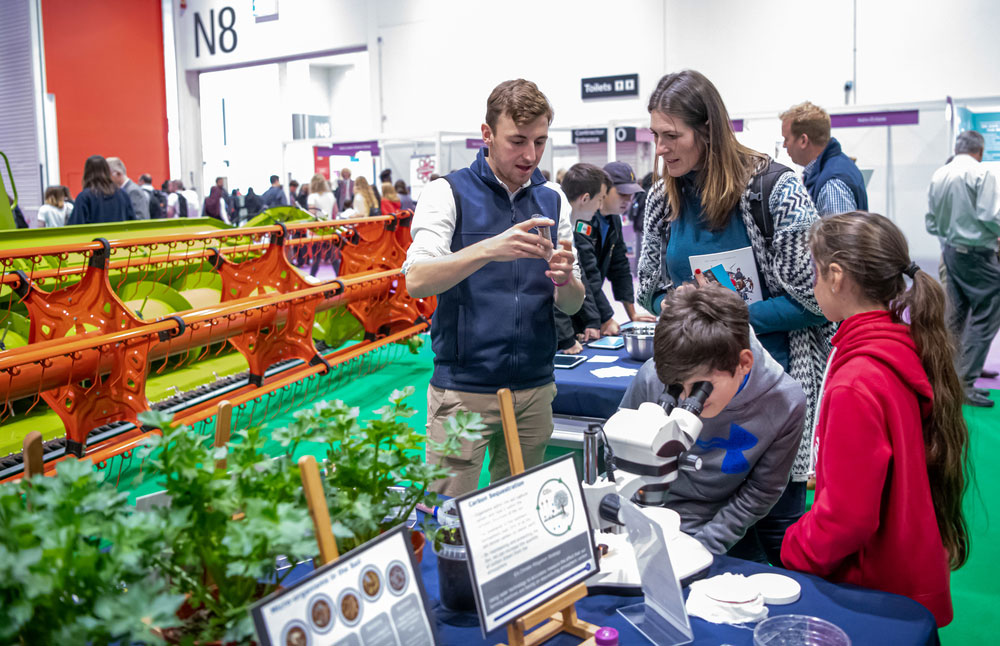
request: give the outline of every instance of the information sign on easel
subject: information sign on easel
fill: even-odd
[[[583,494],[571,454],[459,498],[457,504],[474,584],[474,592],[483,635],[526,616],[578,585],[598,570],[589,520],[583,501]],[[592,625],[576,620],[574,611],[573,620],[588,630]],[[562,605],[572,608],[573,599]],[[556,611],[552,610],[540,619],[545,619]]]

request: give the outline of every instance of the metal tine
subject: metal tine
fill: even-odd
[[[269,391],[266,395],[266,399],[264,412],[263,417],[263,421],[269,420],[269,414],[271,401],[275,396],[275,391]]]
[[[228,333],[231,326],[232,320],[229,315],[225,317],[226,322],[225,324],[226,328],[222,336],[219,348],[213,356],[220,356],[222,353],[229,345],[226,340],[228,337]],[[213,328],[222,321],[219,319],[213,319],[212,322]],[[244,316],[247,317],[248,313],[244,311]]]
[[[253,400],[253,405],[250,413],[249,418],[246,423],[246,426],[252,426],[256,417],[256,413],[257,407],[260,402],[260,398],[256,396]]]
[[[3,407],[0,411],[0,423],[5,422],[8,418],[13,416],[13,408],[10,399],[10,394],[13,377],[13,371],[9,368],[7,372],[10,377]]]
[[[120,483],[122,471],[125,464],[126,459],[131,459],[131,451],[127,451],[117,456],[119,460],[118,467],[118,471],[116,479],[115,486],[118,487]]]
[[[34,408],[38,403],[41,398],[42,386],[47,360],[43,360],[38,362],[41,367],[38,388],[34,399],[28,409],[22,415],[26,417]]]
[[[233,428],[239,430],[247,427],[241,423],[240,420],[246,408],[246,403],[241,403],[234,411]]]
[[[166,242],[167,250],[166,258],[162,261],[156,263],[157,267],[162,267],[162,270],[155,280],[156,283],[162,283],[169,272],[170,266],[172,261],[170,257],[172,249],[176,246],[176,242]],[[149,255],[149,259],[152,259],[152,250]]]
[[[132,251],[135,246],[130,246],[123,248],[128,250],[128,256],[126,260],[126,264],[124,270],[119,273],[119,279],[113,290],[117,293],[121,288],[128,276],[132,260]],[[142,282],[143,277],[141,273],[137,282]]]

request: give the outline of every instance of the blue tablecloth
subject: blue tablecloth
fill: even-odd
[[[940,643],[935,622],[931,613],[919,603],[901,596],[849,586],[835,585],[813,576],[778,569],[725,556],[717,556],[705,576],[712,576],[726,572],[748,575],[764,572],[779,572],[795,578],[802,587],[801,598],[795,603],[782,606],[769,606],[770,616],[785,614],[802,614],[820,617],[837,625],[847,633],[854,646],[895,646],[918,645],[936,646]],[[443,609],[438,602],[438,584],[437,561],[432,549],[426,545],[421,568],[426,589],[432,600],[432,606],[437,616],[440,644],[468,646],[506,642],[506,633],[502,630],[494,631],[483,641],[475,613],[454,614]],[[639,602],[641,597],[598,595],[587,597],[576,604],[581,619],[600,626],[611,626],[618,630],[621,645],[639,645],[649,643],[641,634],[616,612],[617,608]],[[752,630],[742,627],[714,624],[692,616],[691,623],[695,638],[692,644],[710,646],[724,644],[752,646],[753,642]],[[545,644],[554,646],[579,644],[580,639],[564,634],[551,639]]]
[[[601,350],[585,347],[581,355],[589,357],[600,355],[618,357],[614,363],[596,363],[588,361],[571,369],[558,369],[554,371],[557,394],[552,406],[554,414],[559,415],[592,417],[606,419],[615,413],[627,388],[634,377],[622,377],[600,378],[590,372],[595,369],[613,366],[634,369],[638,369],[643,363],[631,359],[625,350]]]

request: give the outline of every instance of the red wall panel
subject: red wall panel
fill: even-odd
[[[157,186],[166,178],[169,171],[161,5],[160,0],[103,0],[96,2],[73,0],[41,0],[48,93],[55,94],[56,104],[61,181],[75,194],[80,191],[84,162],[89,155],[118,156],[125,162],[130,177],[135,180],[145,171],[152,175]]]

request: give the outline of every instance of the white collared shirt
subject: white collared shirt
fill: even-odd
[[[457,218],[457,210],[451,186],[445,178],[439,178],[429,184],[423,189],[412,220],[411,233],[413,240],[402,268],[405,276],[415,261],[440,257],[451,254],[451,245]],[[571,218],[572,210],[568,200],[557,183],[549,181],[543,185],[557,192],[561,201],[557,239],[573,242],[573,235]],[[496,179],[507,191],[511,200],[519,192],[531,184],[530,180],[512,192],[502,181]],[[581,276],[575,244],[572,248],[574,256],[573,274],[578,280]]]

